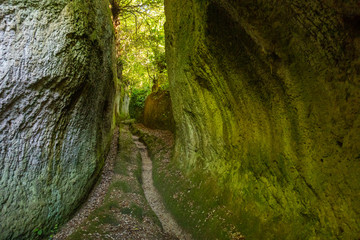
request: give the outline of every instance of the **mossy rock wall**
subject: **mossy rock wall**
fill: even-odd
[[[177,129],[174,161],[178,162],[179,168],[189,176],[201,176],[214,184],[214,193],[222,197],[238,219],[239,231],[245,234],[248,239],[356,239],[360,238],[360,72],[360,7],[357,1],[308,1],[286,0],[282,1],[182,0],[165,0],[166,22],[166,47],[171,96]]]
[[[113,101],[115,93],[116,73],[114,45],[114,34],[108,0],[8,0],[0,2],[0,217],[0,239],[33,239],[38,233],[32,231],[37,228],[44,235],[57,224],[61,224],[77,207],[88,192],[102,167],[111,136],[113,124]]]
[[[151,93],[145,100],[144,115],[144,125],[150,128],[154,129],[158,129],[174,131],[175,129],[175,125],[172,112],[172,107],[170,95],[170,92],[165,90],[159,90],[156,92]]]

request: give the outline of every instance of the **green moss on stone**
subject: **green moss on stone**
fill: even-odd
[[[355,196],[359,189],[354,172],[360,171],[356,161],[356,156],[360,146],[350,132],[358,132],[358,123],[352,116],[359,113],[360,107],[351,108],[355,102],[359,106],[358,94],[349,91],[353,87],[359,92],[358,84],[351,81],[359,75],[347,70],[359,56],[350,54],[355,47],[351,23],[345,23],[351,13],[347,10],[354,2],[336,4],[332,1],[326,1],[331,7],[325,8],[320,1],[253,2],[249,1],[234,2],[228,1],[184,1],[166,0],[165,5],[167,19],[166,30],[167,40],[166,44],[170,88],[177,130],[177,137],[174,156],[174,171],[180,170],[191,181],[202,182],[206,185],[198,196],[221,197],[223,203],[233,214],[228,220],[233,221],[236,229],[250,239],[326,239],[359,238],[358,204]],[[173,187],[164,187],[165,195],[171,196]],[[190,215],[182,215],[177,207],[173,211],[187,219]],[[203,203],[198,199],[199,208]]]

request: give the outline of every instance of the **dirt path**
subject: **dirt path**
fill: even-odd
[[[184,232],[181,228],[176,222],[171,215],[166,209],[162,201],[162,199],[155,187],[153,183],[152,172],[152,162],[149,156],[145,145],[141,142],[137,136],[132,136],[135,143],[140,152],[142,160],[142,176],[143,182],[142,186],[147,200],[152,209],[158,217],[162,225],[165,232],[171,235],[173,235],[182,240],[189,240],[191,239],[190,235]]]
[[[104,199],[107,190],[109,186],[113,176],[113,170],[114,162],[116,158],[118,150],[119,133],[119,129],[117,127],[114,131],[114,133],[110,149],[104,166],[100,177],[98,182],[89,195],[87,200],[75,214],[71,220],[62,227],[58,233],[54,236],[53,240],[62,240],[67,238],[81,225],[94,209],[101,205]]]
[[[87,200],[71,220],[63,226],[53,239],[60,240],[77,240],[81,239],[94,240],[172,240],[179,239],[175,236],[185,240],[189,239],[181,236],[181,230],[174,231],[176,224],[169,228],[167,223],[160,223],[159,218],[163,220],[162,213],[166,210],[161,210],[158,218],[154,212],[146,199],[149,194],[148,190],[144,191],[142,185],[146,185],[145,189],[149,189],[148,185],[152,185],[152,175],[146,177],[142,171],[142,155],[147,152],[144,145],[139,148],[135,142],[127,125],[120,127],[120,137],[118,129],[115,133],[110,151],[100,179]],[[160,201],[159,195],[155,198],[149,196],[150,202]],[[145,168],[151,173],[151,162],[149,158],[150,165]],[[151,191],[156,191],[153,185]],[[118,148],[118,138],[120,143]],[[158,212],[156,207],[153,209]],[[148,179],[151,179],[149,184]]]

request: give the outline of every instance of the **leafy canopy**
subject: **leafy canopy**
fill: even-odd
[[[118,60],[123,66],[123,77],[122,81],[132,89],[137,88],[151,88],[152,84],[165,88],[167,87],[167,77],[165,57],[165,36],[163,27],[165,20],[163,0],[112,0],[112,10],[116,27],[117,41],[117,52]]]

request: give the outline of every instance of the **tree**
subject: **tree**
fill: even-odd
[[[130,89],[137,88],[150,88],[153,84],[156,90],[159,87],[166,88],[167,84],[167,76],[165,56],[165,37],[163,27],[165,20],[164,9],[162,0],[111,0],[114,22],[116,27],[117,43],[117,56],[119,60],[123,65],[123,82],[127,82],[130,86]]]

